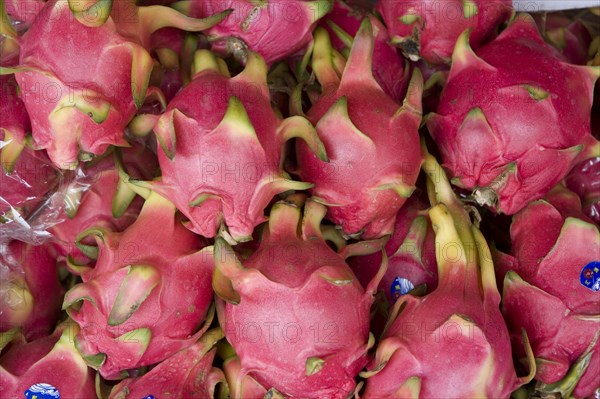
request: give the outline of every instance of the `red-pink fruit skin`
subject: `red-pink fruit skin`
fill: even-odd
[[[30,342],[13,342],[5,349],[0,357],[0,396],[8,398],[19,398],[24,397],[24,392],[35,384],[46,383],[51,385],[58,389],[61,397],[68,398],[95,399],[96,395],[94,383],[94,372],[89,367],[82,368],[80,364],[73,366],[63,352],[56,352],[56,345],[60,336],[55,333]],[[78,357],[77,353],[69,352],[69,356]]]
[[[364,240],[391,234],[396,214],[406,200],[407,193],[403,195],[388,187],[402,184],[404,188],[414,187],[422,162],[418,130],[421,119],[421,104],[422,78],[419,71],[414,71],[402,107],[386,94],[373,77],[372,66],[375,27],[366,17],[361,28],[354,38],[353,46],[341,77],[324,78],[322,94],[307,113],[307,117],[316,128],[317,132],[325,147],[329,160],[328,164],[319,160],[303,142],[297,142],[296,150],[298,168],[296,172],[302,180],[314,184],[310,194],[329,205],[327,218],[340,227],[346,235],[360,235]],[[321,77],[337,75],[333,67],[317,72]]]
[[[424,298],[418,298],[407,295],[398,300],[406,303],[406,307],[386,331],[378,348],[378,354],[393,351],[392,356],[381,371],[368,379],[363,399],[393,398],[402,383],[411,377],[421,377],[420,397],[461,398],[484,394],[489,397],[508,398],[517,385],[517,381],[511,357],[510,339],[505,323],[495,302],[488,299],[483,301],[476,287],[466,281],[456,284],[465,279],[464,275],[453,274],[448,280],[439,282],[438,288]],[[482,386],[482,381],[478,381],[477,373],[489,372],[487,382],[493,380],[495,384],[483,383],[485,392],[475,391],[473,387]],[[472,321],[473,326],[465,321],[449,319],[454,314],[463,315]],[[491,355],[493,364],[484,370],[480,368]],[[374,362],[368,369],[373,369],[378,365]],[[465,376],[471,376],[471,380],[465,381]],[[449,362],[450,358],[458,361]]]
[[[136,111],[132,93],[131,71],[132,59],[132,46],[140,46],[129,41],[117,33],[115,23],[110,19],[100,27],[88,27],[77,21],[66,4],[55,0],[49,0],[20,41],[20,66],[36,69],[42,72],[24,70],[15,74],[21,90],[21,95],[31,119],[33,138],[37,146],[48,150],[51,159],[58,167],[65,168],[77,159],[78,149],[97,155],[101,154],[111,145],[125,145],[124,130]],[[85,113],[74,111],[70,113],[68,127],[78,126],[83,134],[78,138],[72,136],[72,132],[57,131],[51,126],[49,116],[63,97],[72,96],[77,90],[86,90],[87,97],[94,101],[99,101],[91,97],[92,92],[99,93],[101,99],[110,103],[112,107],[103,123],[96,123]],[[71,40],[55,40],[56,36],[75,38]],[[72,62],[74,56],[78,62]]]
[[[516,172],[509,173],[504,186],[496,190],[499,200],[494,210],[511,215],[524,208],[529,202],[540,198],[565,177],[572,166],[578,152],[590,135],[590,110],[592,105],[594,76],[590,69],[565,63],[557,52],[542,40],[532,20],[521,14],[499,37],[489,44],[476,50],[477,59],[467,49],[459,54],[467,59],[454,62],[437,110],[428,120],[427,127],[440,148],[445,168],[467,188],[486,187],[493,183],[512,163],[516,163]],[[481,110],[490,127],[464,123],[469,112],[477,107]],[[539,102],[528,91],[526,85],[543,90],[549,94]]]
[[[63,210],[61,217],[65,220],[49,229],[54,237],[53,244],[59,255],[65,257],[70,255],[79,262],[84,261],[84,256],[76,246],[75,241],[78,235],[85,230],[94,227],[102,227],[114,231],[121,232],[135,222],[143,205],[143,200],[136,196],[131,203],[120,217],[115,218],[112,212],[113,200],[117,192],[117,187],[121,178],[113,160],[113,155],[109,156],[93,166],[84,169],[86,176],[82,179],[82,183],[90,185],[82,195],[75,216],[70,219]],[[151,179],[155,176],[158,166],[157,158],[151,151],[140,144],[135,144],[130,148],[121,150],[124,164],[130,176],[139,179]]]
[[[377,4],[376,9],[382,16],[392,39],[411,37],[415,29],[418,33],[418,41],[420,45],[420,57],[431,64],[440,64],[449,63],[455,43],[461,33],[467,29],[471,29],[472,43],[474,49],[494,37],[499,26],[510,17],[513,3],[509,0],[477,0],[473,2],[477,7],[478,11],[477,16],[467,19],[463,16],[463,1],[457,0],[380,0]],[[410,11],[421,20],[413,24],[406,24],[399,19]]]
[[[385,245],[385,249],[388,259],[388,268],[379,285],[379,291],[383,292],[391,305],[395,302],[391,295],[390,289],[396,277],[408,279],[415,287],[424,283],[429,293],[437,287],[437,265],[435,255],[435,236],[430,223],[428,221],[427,230],[422,247],[411,246],[404,249],[400,248],[407,236],[412,223],[418,215],[419,210],[422,206],[416,198],[410,198],[397,214],[394,228],[394,232]],[[381,264],[382,258],[381,252],[369,255],[348,258],[348,263],[362,284],[366,286],[376,274]],[[421,252],[421,262],[418,261],[417,252]]]
[[[203,345],[199,342],[177,353],[160,363],[146,374],[138,378],[128,378],[123,380],[111,390],[110,399],[121,398],[123,394],[132,398],[144,398],[150,395],[157,397],[175,397],[184,399],[207,398],[211,397],[210,389],[215,387],[211,384],[211,368],[216,352],[216,348],[206,353],[203,349]]]
[[[390,39],[386,27],[375,17],[369,15],[374,31],[373,70],[373,76],[384,91],[388,95],[397,102],[401,102],[406,94],[409,72],[404,58],[400,54],[397,49],[389,44]],[[354,37],[359,29],[363,16],[340,0],[335,0],[332,11],[319,21],[319,25],[324,28],[329,32],[332,44],[335,49],[340,51],[345,47],[328,24],[328,20],[334,23],[351,36]]]
[[[226,270],[217,262],[231,262],[232,253],[223,252],[222,247],[216,246],[217,269],[228,277],[239,298],[236,304],[219,300],[217,308],[220,322],[226,337],[239,358],[242,372],[237,378],[249,375],[266,389],[274,388],[285,396],[314,398],[346,398],[356,387],[355,377],[368,361],[367,346],[369,335],[369,315],[373,298],[372,287],[363,288],[341,256],[332,250],[318,233],[314,234],[309,231],[314,221],[310,219],[310,212],[305,211],[302,238],[297,235],[298,219],[290,222],[290,213],[281,213],[288,205],[276,204],[271,212],[270,226],[265,231],[258,250],[243,262],[244,269]],[[307,361],[312,357],[325,361],[309,375]]]
[[[593,261],[597,261],[600,250],[597,227],[581,213],[581,206],[575,194],[562,191],[554,191],[546,199],[533,202],[514,216],[510,231],[513,247],[510,254],[496,252],[494,256],[498,281],[504,281],[503,311],[513,337],[513,345],[520,353],[524,354],[519,338],[522,328],[526,329],[535,357],[549,361],[540,363],[535,378],[546,384],[552,384],[564,378],[569,369],[588,348],[600,326],[593,318],[597,316],[600,303],[596,293],[580,284],[580,274],[584,266]],[[593,394],[600,374],[597,343],[590,364],[575,389],[576,397],[586,397]],[[509,277],[508,271],[516,273],[522,280]]]
[[[273,193],[259,185],[267,181],[272,182],[281,175],[279,168],[283,142],[277,135],[277,130],[281,123],[270,106],[268,88],[262,84],[248,80],[241,74],[232,79],[212,70],[200,72],[170,103],[166,113],[176,110],[185,116],[175,122],[176,143],[175,156],[171,159],[159,148],[158,155],[162,176],[161,182],[154,184],[155,190],[173,201],[181,212],[190,219],[189,228],[196,233],[208,237],[214,237],[223,219],[233,237],[251,237],[254,228],[265,220],[264,211],[272,198]],[[239,146],[232,145],[236,131],[214,134],[226,112],[229,100],[233,95],[243,104],[260,143],[239,141]],[[222,199],[208,199],[200,206],[191,206],[191,202],[202,193],[211,193]]]
[[[156,205],[153,199],[148,199],[136,222],[122,233],[108,232],[104,234],[104,245],[100,248],[98,259],[93,267],[82,270],[83,285],[76,286],[67,293],[65,303],[78,299],[92,298],[97,306],[85,299],[80,309],[68,309],[72,318],[82,328],[76,339],[80,350],[84,355],[106,354],[106,362],[98,369],[105,378],[115,379],[121,371],[157,363],[191,344],[197,339],[193,335],[203,322],[213,298],[211,283],[213,260],[206,252],[201,252],[202,240],[183,227],[180,219],[175,217],[175,209],[163,199]],[[109,315],[129,265],[148,265],[154,267],[160,275],[159,283],[133,314],[122,325],[108,325]],[[146,350],[141,353],[131,353],[131,340],[116,340],[120,335],[141,328],[150,328],[152,335]]]
[[[228,340],[236,350],[243,368],[264,387],[273,387],[289,395],[305,395],[312,398],[345,398],[355,387],[354,377],[367,363],[365,349],[369,331],[369,310],[372,300],[367,298],[359,282],[355,279],[350,286],[337,287],[318,276],[318,268],[325,265],[322,258],[314,259],[316,254],[324,254],[330,249],[318,247],[317,243],[280,243],[281,249],[287,248],[299,256],[293,260],[278,259],[275,243],[262,248],[245,262],[245,266],[263,272],[255,274],[251,284],[239,290],[242,299],[239,305],[229,304],[225,306],[223,327]],[[279,271],[277,278],[270,276],[263,268],[279,268],[291,261],[299,271],[299,276],[290,277],[294,282],[278,281],[283,277]],[[326,355],[324,368],[316,374],[307,377],[305,373],[305,357]],[[349,269],[333,251],[327,259],[330,267]],[[276,297],[276,302],[265,298],[265,292]]]
[[[50,334],[59,320],[63,296],[65,291],[61,284],[55,256],[51,248],[47,245],[34,246],[20,241],[15,240],[7,244],[0,255],[3,265],[11,269],[21,267],[13,272],[24,272],[24,280],[33,299],[32,312],[23,325],[16,326],[10,325],[4,320],[0,320],[0,331],[6,331],[15,327],[20,327],[26,339],[33,340]]]
[[[311,4],[307,1],[295,0],[284,2],[270,2],[258,7],[249,0],[228,0],[219,2],[194,0],[191,9],[191,15],[197,18],[203,18],[228,9],[233,9],[232,13],[225,19],[205,32],[213,44],[212,49],[217,52],[226,54],[231,51],[227,42],[230,37],[241,39],[247,45],[249,49],[260,54],[268,65],[300,52],[312,41],[312,31],[316,24],[315,16],[320,12],[319,8],[323,4]]]

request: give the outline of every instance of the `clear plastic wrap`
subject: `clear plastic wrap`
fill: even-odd
[[[43,172],[25,173],[20,174],[16,168],[12,173],[2,173],[3,184],[0,190],[0,209],[2,213],[0,217],[0,243],[7,243],[11,240],[15,239],[36,245],[41,245],[53,236],[47,231],[51,227],[64,221],[67,215],[78,208],[81,195],[92,185],[93,177],[86,175],[82,168],[72,171],[60,171],[54,168],[52,173]],[[44,191],[40,197],[36,196],[34,191]],[[44,167],[51,167],[49,163]]]

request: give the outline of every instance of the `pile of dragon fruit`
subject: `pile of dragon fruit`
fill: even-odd
[[[0,112],[0,398],[104,399],[247,398],[381,399],[386,398],[600,398],[600,103],[600,82],[600,8],[555,12],[516,12],[509,0],[278,0],[1,0],[0,77],[2,84]]]

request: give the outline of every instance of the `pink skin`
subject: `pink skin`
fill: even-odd
[[[171,66],[164,66],[162,75],[159,86],[167,101],[170,102],[178,92],[182,89],[184,85],[181,72],[181,58],[186,32],[182,30],[174,28],[163,28],[153,33],[151,37],[151,47],[156,50],[167,49],[176,53],[179,57],[179,62],[176,68],[171,68]]]
[[[588,62],[588,50],[592,40],[590,32],[581,20],[574,20],[558,13],[546,13],[545,21],[541,18],[541,14],[536,14],[534,17],[541,31],[545,31],[545,36],[546,40],[560,51],[566,60],[573,64],[584,65]]]
[[[56,172],[44,151],[34,151],[26,147],[26,135],[31,129],[30,120],[22,100],[17,93],[18,86],[13,76],[0,76],[0,84],[2,88],[0,92],[0,112],[3,116],[0,120],[0,150],[3,170],[0,174],[0,214],[4,214],[12,207],[19,209],[22,216],[27,217],[30,211],[41,201],[44,194],[52,188],[56,178]],[[8,59],[3,59],[3,65],[13,65],[19,60],[12,57]]]
[[[113,155],[109,154],[106,158],[96,164],[85,169],[86,177],[82,181],[91,185],[82,193],[75,215],[70,217],[63,211],[60,216],[65,220],[49,229],[55,239],[53,243],[60,256],[71,256],[78,262],[86,262],[85,257],[75,245],[76,237],[85,230],[94,227],[101,227],[114,231],[121,232],[135,222],[143,205],[143,200],[137,196],[119,217],[113,216],[113,203],[120,179],[118,170],[114,164]],[[158,167],[156,156],[143,145],[137,144],[132,147],[122,150],[123,161],[130,176],[140,179],[152,179],[156,174]]]
[[[289,118],[283,121],[277,117],[271,107],[266,79],[266,66],[260,57],[253,53],[244,71],[231,79],[214,69],[207,69],[197,73],[191,83],[182,90],[169,105],[167,111],[159,120],[154,129],[160,145],[158,156],[162,174],[161,182],[152,183],[152,188],[175,203],[179,210],[190,219],[189,229],[206,237],[214,237],[224,221],[233,240],[240,242],[251,239],[253,229],[265,220],[264,210],[275,195],[288,189],[307,188],[306,184],[283,180],[287,176],[280,169],[283,146],[289,132],[285,128],[294,125],[300,129],[311,130],[314,139],[318,140],[308,121],[300,117]],[[193,205],[193,201],[204,194],[208,195],[203,202]]]
[[[418,215],[419,210],[422,206],[413,196],[400,210],[397,214],[393,234],[384,246],[388,259],[388,268],[379,286],[379,291],[384,293],[391,307],[396,300],[392,298],[390,289],[396,277],[406,278],[416,287],[425,283],[427,292],[433,291],[437,285],[437,266],[435,256],[435,245],[434,234],[429,221],[423,216]],[[382,258],[381,252],[374,254],[350,258],[348,263],[364,286],[374,277],[381,264]],[[411,225],[417,217],[423,218],[423,226],[412,226],[413,229],[411,233]],[[425,231],[416,231],[421,228]]]
[[[499,309],[500,297],[494,280],[481,283],[477,264],[471,259],[466,261],[464,256],[459,260],[450,261],[445,257],[438,258],[439,280],[437,289],[422,298],[407,295],[400,297],[394,308],[386,331],[376,353],[376,358],[368,368],[366,389],[363,398],[407,398],[420,397],[427,398],[440,397],[449,398],[482,397],[506,398],[521,384],[516,377],[512,361],[509,334]],[[436,230],[436,245],[441,248],[448,245],[457,245],[458,239],[456,233],[445,242],[444,238],[450,233],[441,230],[454,229],[451,217],[445,223],[434,220],[433,212],[440,206],[431,209],[433,225]],[[409,387],[411,380],[420,379],[417,386]],[[457,226],[465,222],[456,222]]]
[[[226,360],[223,365],[223,369],[229,386],[231,398],[259,399],[263,399],[267,393],[267,390],[247,374],[243,374],[241,365],[238,357],[233,357]]]
[[[375,17],[369,16],[373,28],[374,38],[373,59],[372,70],[373,76],[385,93],[397,102],[402,102],[406,94],[406,90],[408,83],[408,68],[405,60],[400,54],[397,49],[389,44],[390,38],[387,30],[383,24]],[[344,44],[336,35],[333,30],[329,25],[329,21],[334,23],[350,36],[354,37],[358,31],[362,20],[364,16],[341,1],[338,0],[334,2],[333,11],[320,21],[319,25],[325,28],[330,34],[332,45],[336,50],[341,51],[346,48]]]
[[[10,131],[13,139],[20,144],[24,143],[26,133],[30,131],[31,127],[28,115],[22,100],[17,94],[18,86],[14,76],[0,76],[0,111],[3,115],[0,121],[0,132]]]
[[[98,259],[93,267],[78,267],[83,281],[66,293],[63,306],[81,329],[75,340],[79,350],[89,363],[98,368],[104,378],[117,379],[122,371],[157,363],[195,342],[202,333],[198,329],[207,315],[208,309],[212,302],[211,280],[213,267],[212,255],[202,248],[201,240],[182,226],[174,207],[171,203],[156,194],[150,194],[136,222],[121,233],[99,228],[89,229],[87,235],[95,235],[98,246]],[[95,358],[99,354],[106,354],[103,362]],[[81,307],[71,306],[82,301]]]
[[[127,378],[112,388],[109,399],[144,398],[151,394],[158,398],[170,397],[183,399],[206,398],[211,398],[215,397],[216,384],[224,382],[225,378],[221,370],[211,366],[216,353],[216,348],[211,349],[216,342],[204,342],[202,339],[196,343],[178,352],[160,363],[146,374],[137,378]],[[220,331],[213,331],[206,334],[223,336]]]
[[[53,188],[57,180],[57,172],[44,151],[35,151],[25,147],[16,161],[12,173],[8,174],[0,171],[0,214],[4,214],[14,208],[18,211],[20,215],[26,218],[36,207],[43,200],[46,193]]]
[[[44,6],[47,0],[5,0],[6,11],[9,16],[12,20],[16,20],[29,25],[34,21],[36,17]]]
[[[583,201],[583,211],[585,215],[591,219],[598,225],[600,225],[600,157],[592,157],[575,165],[565,180],[567,187],[577,193]]]
[[[233,54],[245,63],[245,53],[249,50],[259,53],[264,58],[268,65],[300,52],[312,41],[312,32],[319,18],[331,8],[328,1],[317,2],[297,0],[292,0],[284,3],[280,2],[268,2],[256,7],[248,0],[205,1],[194,0],[191,8],[190,15],[199,18],[205,17],[229,9],[233,9],[232,13],[223,21],[205,32],[213,44],[212,50],[221,54]],[[242,41],[241,47],[237,42]]]
[[[77,21],[65,3],[55,0],[50,0],[41,12],[43,17],[37,19],[20,41],[21,45],[20,64],[35,70],[18,72],[16,76],[26,106],[31,118],[33,137],[37,146],[46,149],[55,165],[61,168],[69,168],[77,159],[78,149],[94,154],[102,154],[111,144],[125,146],[124,128],[136,112],[131,89],[132,46],[137,46],[117,33],[115,24],[111,19],[101,27],[87,27]],[[49,116],[63,98],[84,87],[100,96],[96,101],[106,101],[112,107],[103,123],[97,123],[86,114],[73,108],[61,129],[51,124]],[[73,64],[72,57],[58,57],[62,54],[74,54],[79,62]],[[77,37],[77,40],[54,40],[53,37]],[[77,130],[83,132],[79,138],[75,135]]]
[[[308,201],[302,223],[303,233],[298,236],[298,225],[302,217],[299,209],[291,204],[279,203],[274,206],[259,249],[241,264],[231,249],[221,238],[217,239],[215,253],[217,276],[213,282],[217,294],[230,302],[218,301],[219,320],[227,338],[239,357],[241,368],[236,380],[241,381],[247,374],[268,390],[274,388],[284,396],[312,398],[345,398],[353,392],[356,384],[355,377],[367,362],[369,330],[369,312],[373,299],[373,293],[381,273],[364,290],[342,257],[328,247],[319,230],[320,222],[325,213],[325,207]],[[320,368],[314,363],[310,367],[311,358],[321,359]]]
[[[400,210],[397,215],[393,234],[385,245],[385,249],[388,259],[388,268],[378,287],[378,294],[376,298],[376,313],[372,315],[371,328],[375,336],[380,336],[389,317],[389,313],[398,298],[392,297],[391,289],[396,277],[404,278],[410,281],[414,287],[425,286],[425,292],[430,292],[437,287],[437,266],[435,256],[435,246],[434,235],[431,225],[426,216],[418,216],[418,212],[422,205],[412,196]],[[380,266],[382,259],[381,253],[348,258],[348,263],[364,287],[375,276]]]
[[[28,341],[48,335],[54,328],[59,318],[64,290],[60,281],[55,257],[51,249],[47,246],[35,246],[14,240],[8,244],[7,251],[0,254],[1,262],[14,271],[17,277],[22,271],[26,290],[30,293],[33,302],[29,316],[25,322],[15,326],[8,317],[6,312],[0,311],[3,315],[0,324],[0,331],[7,331],[12,328],[19,327]],[[4,308],[8,304],[2,303],[0,307]]]
[[[516,215],[511,226],[512,255],[503,254],[500,259],[498,271],[499,277],[503,279],[506,272],[512,270],[529,283],[560,299],[573,312],[580,314],[597,314],[600,303],[597,293],[585,288],[579,281],[579,275],[583,267],[590,262],[597,261],[600,245],[597,241],[598,230],[596,226],[573,215],[562,215],[557,208],[545,201],[540,200],[532,203]]]
[[[461,36],[454,52],[455,58],[436,113],[427,118],[427,127],[440,149],[445,167],[455,179],[455,184],[473,191],[480,204],[492,206],[495,211],[510,215],[516,213],[531,201],[541,198],[567,174],[590,135],[590,116],[594,83],[598,76],[597,72],[589,68],[564,63],[552,47],[544,43],[531,19],[526,15],[519,15],[495,41],[479,49],[475,55],[466,43],[467,35]]]
[[[173,26],[184,27],[189,30],[203,30],[221,19],[224,15],[205,21],[194,20],[165,7],[138,7],[131,1],[114,2],[112,11],[102,9],[103,13],[112,12],[107,20],[99,26],[89,26],[83,23],[100,22],[86,19],[86,14],[75,16],[66,0],[49,0],[27,32],[21,37],[15,38],[20,46],[20,57],[15,76],[20,87],[23,100],[31,118],[33,138],[36,146],[47,150],[53,163],[61,169],[75,169],[80,152],[101,155],[111,145],[127,147],[125,128],[143,103],[147,93],[154,93],[156,89],[147,90],[153,63],[149,53],[151,33],[160,28]],[[57,37],[69,37],[73,40],[56,40]],[[73,2],[74,6],[81,8],[82,2]]]
[[[574,363],[584,354],[600,327],[600,322],[597,318],[600,301],[596,292],[586,288],[580,282],[580,274],[584,265],[597,260],[600,249],[598,228],[581,214],[581,205],[577,196],[565,189],[553,190],[545,199],[551,202],[541,201],[533,202],[515,216],[510,230],[513,247],[510,255],[499,252],[495,253],[498,281],[504,281],[503,310],[513,337],[514,346],[522,352],[522,345],[518,344],[521,328],[525,328],[530,339],[535,357],[540,359],[536,379],[547,384],[555,383],[563,378]],[[598,346],[596,342],[590,364],[575,389],[575,397],[585,397],[593,395],[600,373]]]
[[[412,191],[418,175],[421,162],[418,129],[421,118],[421,104],[422,82],[420,73],[415,71],[402,108],[382,90],[373,77],[371,71],[372,64],[373,38],[369,20],[365,19],[364,26],[356,36],[351,53],[340,80],[333,69],[321,68],[313,58],[314,69],[324,90],[323,94],[308,112],[307,117],[316,127],[319,136],[325,145],[330,160],[328,164],[318,160],[301,141],[297,146],[298,174],[302,180],[315,184],[311,194],[329,205],[328,219],[341,226],[344,233],[350,235],[361,234],[366,239],[379,237],[392,233],[396,214]],[[392,186],[398,188],[402,195],[395,191]]]
[[[497,28],[510,17],[512,10],[510,0],[476,0],[472,2],[476,5],[478,10],[477,14],[468,18],[464,17],[463,0],[426,0],[422,1],[406,0],[380,0],[377,4],[377,10],[382,16],[393,42],[403,49],[404,54],[412,60],[416,61],[421,58],[431,64],[449,64],[455,42],[462,32],[467,29],[471,29],[472,46],[476,48],[495,36]],[[406,14],[413,15],[414,22],[405,23],[399,19]]]
[[[24,397],[24,392],[34,385],[43,382],[54,386],[59,392],[61,397],[70,398],[92,399],[97,398],[94,385],[94,373],[85,363],[73,345],[70,334],[73,334],[72,326],[61,327],[52,335],[41,338],[28,343],[22,338],[16,337],[3,352],[0,358],[0,391],[4,397],[19,398]],[[65,328],[64,333],[59,329]]]

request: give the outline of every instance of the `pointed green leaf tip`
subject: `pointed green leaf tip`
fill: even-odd
[[[130,266],[129,272],[122,283],[110,313],[108,320],[108,324],[112,326],[121,324],[130,318],[133,314],[147,298],[160,281],[160,274],[154,267],[145,265]]]
[[[229,100],[227,109],[222,121],[217,128],[218,129],[222,127],[227,127],[228,133],[239,138],[250,138],[258,140],[256,133],[243,104],[236,96],[232,96]]]
[[[149,53],[141,46],[133,44],[132,49],[133,54],[131,74],[132,94],[134,102],[137,109],[141,108],[145,100],[154,63]]]
[[[531,97],[532,98],[537,101],[541,101],[544,100],[549,97],[549,93],[543,89],[542,88],[529,85],[524,85],[524,87],[528,92]]]
[[[476,2],[472,0],[464,0],[462,1],[463,5],[463,12],[464,18],[468,19],[478,14],[478,8]]]
[[[309,357],[306,361],[306,376],[310,376],[315,374],[319,372],[324,366],[326,361],[318,357]]]
[[[239,293],[234,288],[232,282],[229,276],[231,273],[235,274],[235,271],[243,269],[243,264],[242,266],[233,250],[225,240],[221,237],[217,237],[215,241],[214,250],[215,269],[214,270],[212,284],[216,294],[228,302],[235,305],[239,304],[241,300]]]
[[[407,379],[400,387],[396,393],[397,397],[416,399],[418,399],[420,394],[421,386],[421,378],[414,376]]]
[[[71,11],[77,20],[84,25],[90,27],[98,27],[104,24],[110,16],[113,4],[113,0],[98,0],[94,1],[86,0],[68,0],[68,4]],[[135,3],[131,2],[131,6],[135,8]]]

